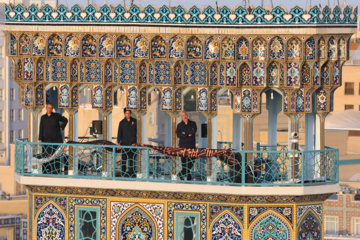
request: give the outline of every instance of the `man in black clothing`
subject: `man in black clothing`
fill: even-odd
[[[129,146],[137,143],[137,120],[131,117],[131,110],[125,108],[124,111],[125,118],[119,123],[118,131],[117,140],[118,145]],[[127,176],[128,177],[135,178],[136,176],[135,161],[134,156],[137,150],[133,148],[124,148],[122,152],[121,171],[121,176],[123,177]],[[126,163],[128,161],[128,172],[126,175]]]
[[[185,112],[181,112],[180,116],[182,121],[177,126],[176,133],[179,139],[179,147],[184,148],[196,148],[196,144],[195,135],[197,131],[197,127],[195,122],[188,119],[188,114]],[[182,181],[185,177],[188,181],[191,180],[191,176],[190,172],[194,164],[195,159],[184,157],[181,158],[182,165],[182,169],[179,176]]]
[[[53,104],[49,102],[46,106],[46,114],[44,114],[41,118],[40,122],[39,137],[38,136],[39,142],[54,143],[63,143],[61,132],[66,126],[68,121],[65,117],[58,113],[53,112]],[[43,153],[48,154],[46,155],[51,155],[56,151],[57,147],[58,146],[47,145],[43,145]],[[62,122],[61,126],[60,122]]]

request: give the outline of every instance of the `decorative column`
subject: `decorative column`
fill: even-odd
[[[238,114],[233,114],[233,143],[232,148],[236,150],[241,150],[242,134],[241,124],[242,122],[241,116]]]
[[[325,120],[327,116],[330,113],[326,112],[321,112],[316,114],[316,132],[315,139],[316,143],[315,144],[316,150],[323,150],[325,147]]]
[[[244,150],[252,151],[253,149],[253,124],[254,118],[259,114],[244,114],[242,115],[241,115],[243,119],[243,132],[244,146]]]
[[[111,140],[111,136],[110,136],[108,136],[108,128],[109,122],[108,124],[109,115],[111,112],[111,110],[105,109],[100,109],[98,110],[101,115],[102,119],[102,129],[103,135],[102,139],[105,140],[112,141]],[[110,140],[109,139],[109,137],[110,137]]]
[[[39,116],[42,111],[42,108],[36,107],[26,107],[26,108],[28,112],[28,141],[31,142],[38,142],[38,135],[39,129],[40,117]]]
[[[147,113],[145,112],[147,111],[135,110],[131,112],[133,112],[137,119],[137,140],[138,144],[142,144],[142,120],[143,116]],[[142,166],[141,161],[143,160],[139,157],[139,153],[137,153],[137,170],[138,176],[141,176],[142,174]],[[145,165],[144,167],[149,167]],[[148,156],[147,158],[144,159],[148,159]],[[147,162],[146,164],[148,164]]]
[[[282,110],[282,103],[280,94],[273,92],[271,94],[267,91],[266,98],[266,107],[268,111],[268,145],[272,146],[276,146],[277,144],[277,119],[278,115]],[[270,149],[272,150],[276,150],[276,147],[272,148]]]
[[[206,117],[207,121],[207,148],[217,148],[217,118],[217,114],[209,112],[210,113],[201,113]],[[216,158],[208,158],[208,164],[207,181],[215,181],[216,179],[216,174],[217,172],[212,168],[216,166]],[[216,129],[215,132],[216,132],[214,135],[213,133],[214,129]]]
[[[167,113],[171,118],[171,129],[168,134],[171,134],[171,139],[172,147],[176,147],[177,145],[177,136],[175,133],[177,126],[177,118],[179,117],[180,113],[181,112],[173,112],[167,111]],[[172,179],[175,179],[175,181],[177,177],[176,170],[176,157],[173,156],[172,159]]]
[[[75,122],[74,117],[75,119],[75,114],[77,113],[78,109],[76,108],[68,108],[64,110],[68,113],[69,117],[69,123],[68,127],[69,131],[68,137],[69,135],[69,141],[75,141],[75,131],[77,131],[77,129],[75,129]]]

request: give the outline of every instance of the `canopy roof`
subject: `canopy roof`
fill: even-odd
[[[340,130],[360,130],[360,111],[354,110],[347,110],[339,112],[330,115],[326,118],[325,125],[325,129]]]

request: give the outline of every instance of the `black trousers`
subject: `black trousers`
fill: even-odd
[[[194,158],[182,157],[181,156],[182,170],[180,172],[180,177],[181,179],[185,179],[189,181],[191,180],[191,171],[194,165],[195,161],[195,159]]]
[[[122,151],[121,170],[121,177],[126,177],[135,178],[136,176],[136,166],[135,162],[136,154],[136,149],[134,148],[124,148]],[[127,161],[128,163],[128,172],[126,172],[127,168]]]

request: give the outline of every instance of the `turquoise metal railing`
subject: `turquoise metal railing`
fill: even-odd
[[[190,182],[247,186],[256,185],[303,185],[330,184],[338,182],[339,157],[338,149],[327,147],[323,150],[305,151],[289,151],[285,146],[278,146],[262,147],[258,150],[248,151],[228,151],[224,155],[217,157],[193,159],[185,159],[189,164],[182,166],[180,158],[167,155],[157,152],[150,148],[144,147],[108,145],[93,145],[84,143],[74,144],[56,144],[28,142],[24,139],[17,139],[16,143],[15,164],[17,173],[24,176],[46,176],[112,179],[120,179],[168,182]]]

